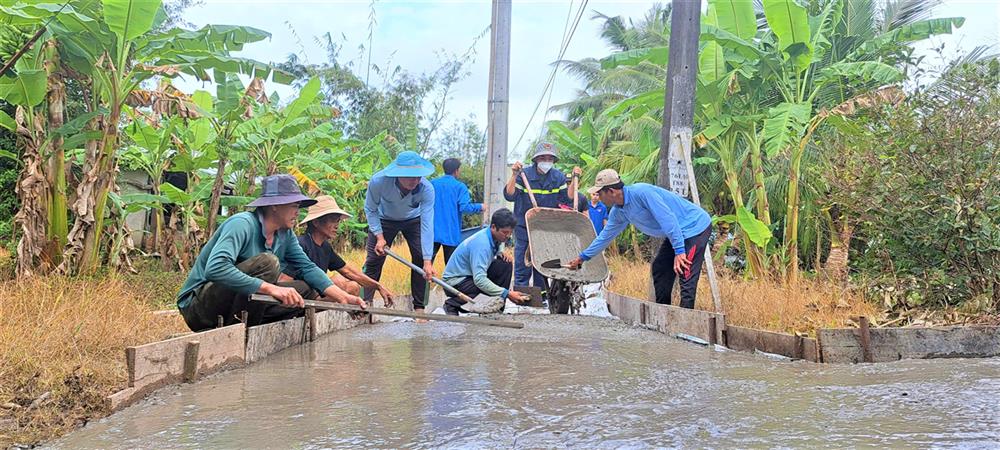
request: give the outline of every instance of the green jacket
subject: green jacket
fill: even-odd
[[[178,309],[184,309],[189,305],[200,287],[210,281],[221,284],[240,294],[252,294],[259,290],[263,280],[249,276],[237,269],[236,265],[252,257],[265,252],[274,254],[280,262],[283,271],[299,274],[296,278],[301,279],[318,292],[322,292],[333,284],[328,276],[311,261],[301,248],[295,235],[290,229],[276,231],[272,247],[267,247],[260,218],[256,212],[243,212],[234,215],[224,222],[201,251],[186,281],[177,297]]]

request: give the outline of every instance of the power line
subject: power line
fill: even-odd
[[[547,93],[552,86],[558,69],[558,61],[562,60],[579,24],[589,0],[583,0],[579,8],[569,33],[565,38],[561,46],[557,60],[543,90],[529,119],[514,146],[514,150],[518,148],[538,111]]]

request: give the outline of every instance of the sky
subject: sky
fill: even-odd
[[[431,73],[441,65],[443,54],[463,54],[471,48],[475,53],[475,62],[469,67],[471,74],[458,83],[448,104],[448,122],[472,116],[485,130],[489,68],[489,33],[476,40],[490,24],[491,6],[489,0],[468,0],[404,1],[380,0],[373,3],[377,23],[372,38],[371,63],[383,67],[398,65],[410,73]],[[252,26],[272,33],[271,40],[248,45],[240,55],[266,62],[282,62],[292,52],[311,63],[324,63],[326,55],[314,39],[328,32],[342,45],[341,61],[354,61],[363,68],[368,57],[357,50],[360,44],[367,43],[371,3],[367,1],[243,0],[206,0],[185,12],[185,19],[197,26],[208,24],[227,24]],[[551,95],[542,99],[538,114],[529,122],[532,112],[540,101],[546,83],[559,52],[570,7],[575,14],[582,0],[544,1],[514,0],[512,8],[509,125],[509,152],[512,159],[523,154],[534,138],[544,132],[544,120],[562,119],[558,113],[544,111],[547,104],[554,105],[571,100],[583,84],[561,71],[557,73]],[[992,0],[945,0],[937,9],[937,17],[961,16],[966,18],[966,24],[951,36],[933,38],[918,47],[929,55],[932,47],[944,44],[948,54],[982,45],[996,45],[999,38],[1000,2]],[[616,1],[590,1],[566,51],[565,58],[603,57],[612,51],[599,37],[601,20],[592,18],[597,13],[639,20],[655,2],[620,0]],[[269,84],[268,92],[277,91],[282,98],[289,98],[295,91],[285,86]],[[196,82],[183,82],[178,84],[185,90],[212,89]],[[372,74],[370,84],[381,83]]]

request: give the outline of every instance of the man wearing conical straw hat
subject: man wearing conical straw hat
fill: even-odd
[[[336,236],[339,224],[342,220],[353,216],[339,207],[335,199],[327,194],[316,197],[317,203],[308,208],[306,217],[299,223],[306,226],[305,234],[298,236],[299,244],[312,262],[325,272],[337,272],[331,279],[336,286],[352,295],[359,295],[361,287],[378,292],[384,298],[386,307],[392,307],[394,294],[378,282],[367,276],[360,270],[346,263],[334,250],[329,241]],[[298,275],[287,269],[278,281],[291,281]]]

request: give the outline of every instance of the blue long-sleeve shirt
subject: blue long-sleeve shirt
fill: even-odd
[[[468,187],[452,175],[445,175],[431,181],[434,191],[435,198],[434,203],[434,242],[450,246],[458,246],[461,242],[461,214],[472,214],[482,212],[482,203],[471,203],[471,197]]]
[[[183,309],[189,306],[195,294],[200,287],[210,281],[222,285],[239,294],[252,294],[259,290],[263,280],[249,276],[238,269],[236,265],[254,256],[264,253],[272,253],[278,258],[282,270],[295,273],[311,287],[319,292],[323,292],[332,284],[330,278],[312,262],[302,249],[295,235],[290,229],[276,231],[271,247],[267,247],[260,216],[255,212],[243,212],[234,215],[224,222],[202,249],[177,297],[178,308]]]
[[[592,243],[579,255],[582,260],[589,260],[605,248],[631,223],[646,235],[657,238],[668,238],[676,255],[685,254],[684,240],[697,235],[704,231],[711,223],[711,218],[705,210],[682,197],[660,187],[644,183],[637,183],[623,187],[623,205],[612,207],[606,226]]]
[[[540,174],[533,164],[522,169],[527,179],[539,207],[558,208],[560,204],[572,205],[572,200],[568,195],[568,186],[567,177],[562,172],[555,168],[550,169],[547,174]],[[516,179],[514,195],[509,195],[504,191],[505,199],[514,203],[514,215],[518,223],[517,227],[526,227],[525,214],[532,206],[530,197],[519,175]],[[586,199],[578,192],[580,211],[584,211],[587,204]]]
[[[446,266],[443,275],[443,280],[450,285],[455,286],[466,278],[471,276],[475,284],[483,294],[488,296],[506,298],[510,291],[497,285],[488,279],[487,272],[493,260],[500,251],[500,244],[494,242],[490,228],[484,228],[459,244]]]
[[[395,177],[385,177],[381,171],[374,175],[369,182],[364,208],[367,218],[370,231],[374,234],[382,233],[382,219],[402,221],[420,217],[420,245],[422,256],[425,260],[429,260],[433,257],[434,219],[434,189],[430,182],[422,178],[419,185],[413,190],[404,195],[397,184]]]

